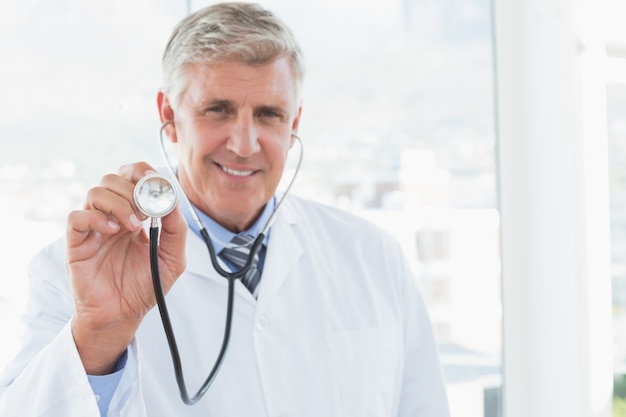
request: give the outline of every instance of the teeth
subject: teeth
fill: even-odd
[[[247,176],[251,175],[254,171],[240,171],[231,169],[224,166],[221,166],[221,169],[225,172],[231,175],[244,177],[242,176]]]

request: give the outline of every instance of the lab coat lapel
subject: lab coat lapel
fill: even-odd
[[[186,273],[195,274],[209,279],[226,288],[228,284],[228,280],[219,274],[213,267],[208,249],[203,239],[190,229],[187,234],[186,251],[186,256],[187,264]],[[235,293],[252,305],[256,304],[256,300],[246,287],[242,284],[241,280],[237,280],[235,284]],[[220,266],[228,271],[230,269],[218,255],[217,259]]]
[[[296,264],[303,253],[303,248],[294,230],[299,218],[298,214],[287,198],[282,205],[278,214],[276,221],[271,229],[271,233],[261,280],[261,286],[259,290],[259,295],[257,303],[257,314],[263,314],[276,297],[279,292],[281,287]]]

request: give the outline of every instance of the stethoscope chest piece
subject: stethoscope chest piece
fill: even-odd
[[[165,216],[172,212],[176,205],[177,197],[175,188],[170,180],[159,174],[150,174],[143,177],[136,185],[134,189],[134,200],[137,207],[144,215],[153,218],[160,218]]]

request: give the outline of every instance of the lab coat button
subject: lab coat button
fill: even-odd
[[[95,398],[97,402],[99,402],[101,398],[101,396],[99,394],[95,394]]]
[[[262,331],[266,331],[269,326],[269,322],[267,318],[265,317],[260,317],[257,321],[256,326],[257,330]]]

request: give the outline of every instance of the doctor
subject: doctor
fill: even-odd
[[[42,251],[31,263],[29,301],[22,349],[0,378],[0,416],[115,416],[305,416],[448,417],[446,395],[427,312],[398,244],[387,234],[363,220],[322,205],[289,196],[280,207],[259,255],[257,283],[237,283],[232,337],[225,361],[212,387],[195,406],[186,406],[180,398],[150,279],[148,241],[142,223],[146,219],[135,207],[132,196],[135,182],[156,169],[146,163],[134,163],[103,177],[101,183],[88,192],[83,209],[69,214],[66,237]],[[186,18],[175,29],[163,56],[163,84],[157,98],[160,120],[169,123],[163,131],[178,148],[177,174],[183,190],[212,234],[218,253],[235,237],[257,236],[277,204],[276,189],[301,119],[302,54],[289,29],[271,13],[249,2],[212,5]],[[162,220],[159,255],[160,270],[187,383],[192,395],[205,379],[219,351],[224,327],[227,282],[213,270],[205,246],[184,208],[178,208]],[[224,254],[221,261],[233,268]]]

